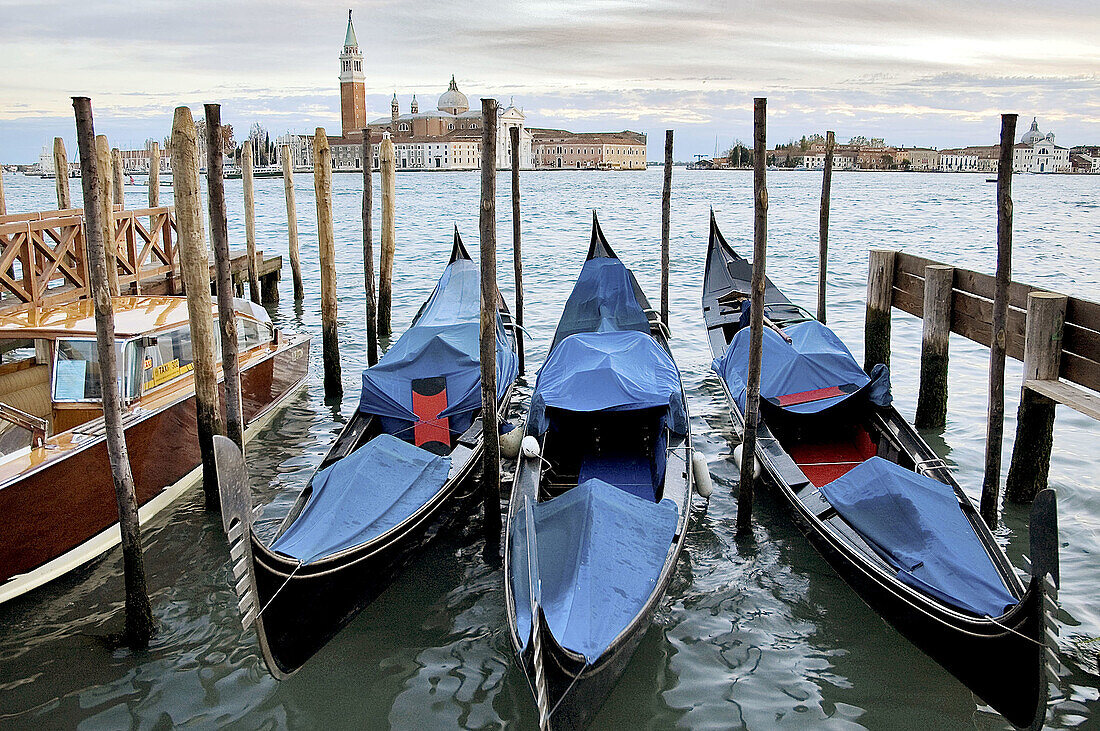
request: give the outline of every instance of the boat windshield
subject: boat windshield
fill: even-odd
[[[101,383],[96,340],[85,340],[66,339],[58,341],[54,385],[54,401],[80,401],[101,399]]]

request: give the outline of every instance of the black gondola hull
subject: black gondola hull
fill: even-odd
[[[458,489],[458,479],[444,488],[435,507],[399,533],[356,549],[338,561],[325,562],[295,571],[297,564],[269,551],[255,535],[251,534],[257,605],[263,609],[257,620],[257,628],[265,658],[274,675],[285,677],[295,672],[384,591],[427,543],[456,516],[471,507],[470,492],[456,500],[452,497]]]

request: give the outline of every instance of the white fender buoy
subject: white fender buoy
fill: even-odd
[[[518,457],[523,437],[523,428],[515,428],[501,435],[499,441],[502,456],[507,459],[514,459]]]
[[[743,448],[743,444],[738,444],[733,450],[732,456],[740,474],[742,466]],[[754,467],[753,474],[754,478],[759,478],[761,470],[759,458],[754,460]]]
[[[525,459],[536,459],[540,457],[541,451],[540,445],[536,437],[531,434],[522,438],[520,451]]]
[[[692,457],[692,465],[695,489],[700,496],[707,499],[712,495],[714,487],[706,458],[700,452],[694,451]]]

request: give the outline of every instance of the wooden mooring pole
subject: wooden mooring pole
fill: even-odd
[[[893,286],[895,263],[895,251],[884,249],[872,249],[869,253],[869,263],[867,296],[865,322],[865,371],[869,373],[879,362],[889,366],[891,331],[891,310],[893,298]]]
[[[388,338],[392,334],[391,323],[392,274],[395,251],[395,193],[396,159],[394,144],[388,133],[384,133],[379,152],[382,214],[382,221],[377,322],[378,336]]]
[[[249,285],[249,294],[252,302],[258,303],[262,301],[257,271],[256,252],[253,158],[251,141],[244,141],[241,162],[244,203],[244,211],[246,238],[247,270]]]
[[[174,201],[176,215],[181,274],[186,292],[191,337],[198,437],[203,469],[203,487],[207,509],[220,510],[220,505],[217,476],[214,459],[213,436],[221,432],[217,382],[215,370],[215,345],[210,284],[209,260],[203,223],[196,128],[189,107],[182,106],[175,109],[171,141]]]
[[[1030,503],[1047,485],[1052,444],[1056,402],[1026,387],[1028,380],[1059,380],[1062,338],[1068,299],[1063,295],[1044,292],[1032,292],[1028,294],[1023,365],[1023,386],[1017,416],[1017,428],[1006,485],[1006,498],[1017,503]]]
[[[768,198],[766,184],[766,98],[755,98],[754,103],[754,249],[751,284],[750,347],[747,380],[745,416],[737,510],[737,535],[749,537],[752,533],[751,517],[756,465],[755,453],[759,416],[759,399],[762,350],[765,284]]]
[[[1004,410],[1004,376],[1007,338],[1006,327],[1008,304],[1008,289],[1011,282],[1012,212],[1011,188],[1014,144],[1017,114],[1003,114],[1000,144],[1000,157],[997,182],[998,217],[997,224],[997,249],[998,253],[992,316],[992,333],[990,349],[988,424],[985,455],[985,471],[979,512],[988,525],[993,528],[997,523],[1001,471]]]
[[[224,163],[221,140],[220,104],[204,104],[206,128],[208,215],[210,223],[210,234],[215,261],[222,366],[225,394],[226,434],[243,452],[245,429],[240,374],[238,337],[229,245],[224,184]]]
[[[362,133],[362,146],[361,157],[363,164],[362,226],[366,329],[368,366],[374,366],[378,361],[377,304],[374,273],[373,248],[373,229],[372,224],[373,202],[372,154],[369,129],[363,128]]]
[[[343,394],[338,334],[334,232],[332,208],[332,164],[331,151],[325,130],[319,127],[315,131],[314,146],[314,177],[317,219],[318,247],[320,263],[322,335],[324,378],[324,390],[327,398],[338,398]]]
[[[667,329],[669,325],[669,289],[670,267],[670,216],[673,164],[673,148],[674,130],[666,130],[665,137],[663,178],[661,232],[661,320]]]
[[[501,528],[500,499],[500,454],[496,376],[496,321],[499,297],[496,278],[496,189],[497,103],[496,99],[482,99],[482,142],[480,220],[480,283],[481,287],[480,348],[482,391],[482,430],[484,442],[482,483],[484,512],[484,528],[487,555],[491,554],[490,546],[498,547]]]
[[[106,262],[108,287],[112,297],[119,296],[120,292],[117,263],[117,245],[115,238],[113,188],[112,164],[109,142],[105,135],[97,135],[95,139],[96,168],[101,181],[100,210],[100,224],[103,229],[105,251],[107,252]]]
[[[125,209],[125,194],[123,172],[123,163],[120,148],[112,148],[111,152],[114,198],[113,203],[119,205],[121,209]]]
[[[512,208],[513,250],[515,289],[515,307],[514,320],[517,326],[514,330],[519,358],[518,371],[520,375],[524,374],[525,368],[523,333],[523,289],[521,239],[520,184],[519,180],[520,166],[520,153],[519,128],[514,126],[510,128],[510,142],[512,169],[511,182]]]
[[[833,131],[827,131],[819,217],[819,260],[817,306],[817,318],[822,324],[826,324],[826,299],[829,223],[832,173],[835,142],[835,136]]]
[[[3,180],[3,169],[0,165],[0,216],[7,214],[6,203],[6,198],[4,193]]]
[[[155,630],[148,593],[141,543],[141,534],[135,488],[124,437],[118,379],[104,378],[100,381],[106,440],[118,510],[123,558],[126,596],[125,605],[125,635],[128,644],[135,649],[146,648]],[[89,281],[94,302],[99,367],[101,373],[117,373],[113,312],[106,265],[108,255],[102,222],[102,179],[97,170],[98,162],[90,98],[74,96],[73,103],[75,113],[85,215]]]
[[[148,182],[148,199],[150,208],[154,208],[159,207],[159,177],[161,160],[160,147],[159,143],[155,141],[151,143]]]
[[[918,428],[941,428],[945,426],[947,416],[949,344],[952,315],[952,293],[954,278],[954,268],[949,266],[931,265],[925,267],[923,310],[923,329],[919,390],[914,424]]]
[[[54,143],[54,161],[55,183],[58,208],[63,210],[72,208],[72,204],[69,181],[67,156],[63,138],[55,136]]]
[[[301,271],[300,256],[293,173],[293,165],[291,149],[289,145],[283,145],[281,151],[288,230],[288,247],[292,272],[294,296],[295,301],[301,301],[304,297],[304,288]]]

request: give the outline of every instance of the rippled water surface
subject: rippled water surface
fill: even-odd
[[[531,726],[537,722],[524,678],[513,665],[507,635],[501,571],[482,562],[478,516],[472,514],[434,544],[385,593],[292,679],[279,683],[266,672],[252,631],[242,632],[228,578],[228,556],[218,517],[205,513],[197,487],[145,529],[146,561],[159,633],[148,652],[117,649],[109,637],[121,629],[123,586],[119,551],[0,609],[0,725],[19,727],[435,728]],[[671,302],[674,353],[683,374],[697,447],[706,455],[717,486],[708,506],[697,502],[687,543],[668,593],[630,665],[595,721],[594,728],[1004,728],[1004,721],[870,611],[807,544],[773,491],[759,491],[753,541],[734,539],[736,469],[729,457],[732,433],[718,381],[711,371],[699,304],[709,205],[735,249],[751,250],[751,175],[675,170]],[[255,503],[265,506],[259,529],[270,536],[355,405],[364,349],[360,208],[361,176],[337,174],[334,184],[344,400],[326,405],[321,388],[319,289],[312,177],[299,174],[296,189],[307,297],[300,305],[292,302],[281,179],[257,180],[257,227],[261,249],[284,254],[282,300],[271,312],[277,323],[316,335],[309,384],[248,450]],[[861,361],[867,249],[884,245],[990,273],[995,266],[995,187],[979,175],[837,173],[833,186],[828,320]],[[655,304],[659,297],[660,169],[640,173],[532,172],[522,174],[525,295],[529,373],[540,363],[587,248],[591,208],[599,209],[603,230]],[[1057,419],[1050,483],[1059,491],[1062,547],[1061,650],[1068,671],[1057,685],[1050,720],[1052,727],[1100,726],[1097,655],[1100,650],[1100,561],[1100,425],[1061,406]],[[1100,177],[1018,176],[1015,178],[1015,279],[1100,301]],[[452,223],[476,247],[479,182],[476,172],[399,175],[393,328],[400,333],[434,285],[449,252]],[[796,302],[813,307],[816,280],[818,173],[771,172],[768,273]],[[988,350],[956,336],[952,337],[950,421],[942,432],[926,434],[974,499],[981,492]],[[895,396],[903,415],[913,416],[919,361],[920,321],[896,311],[892,361]],[[51,208],[53,182],[11,175],[4,177],[9,213]],[[498,198],[501,288],[512,296],[508,176],[502,174]],[[1017,565],[1027,546],[1026,510],[1009,506],[998,536]],[[1021,364],[1008,361],[1005,466],[1013,436]],[[228,180],[231,239],[244,246],[241,182]],[[145,189],[132,186],[126,203],[140,206]]]

